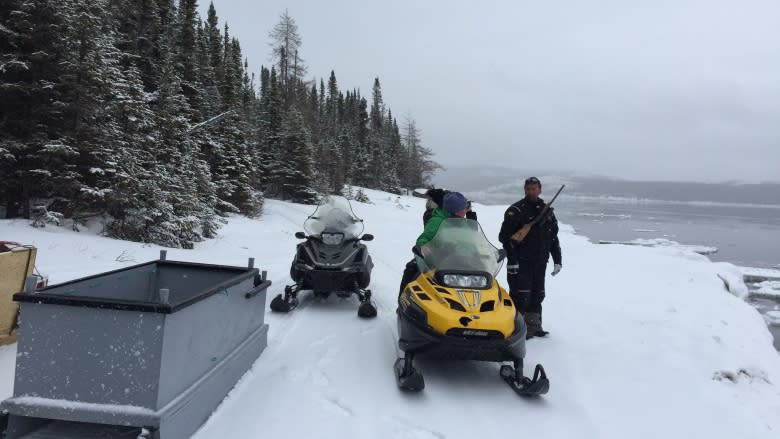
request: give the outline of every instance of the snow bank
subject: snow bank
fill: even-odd
[[[744,281],[743,271],[738,267],[730,263],[724,262],[717,262],[712,264],[718,270],[718,276],[723,282],[726,289],[737,297],[743,299],[747,297],[749,293],[749,290]]]
[[[550,394],[538,399],[520,399],[498,378],[498,366],[490,363],[439,363],[422,359],[418,364],[427,381],[423,394],[404,394],[397,390],[391,367],[398,353],[395,306],[399,281],[411,247],[422,226],[423,199],[366,191],[373,204],[353,203],[354,212],[365,219],[366,231],[377,238],[368,244],[375,265],[371,286],[379,311],[378,318],[367,322],[356,317],[356,299],[315,300],[304,293],[300,307],[288,315],[269,314],[269,347],[194,438],[232,437],[459,438],[521,436],[555,438],[776,438],[780,427],[780,360],[761,315],[739,297],[738,271],[681,248],[596,245],[562,225],[563,269],[559,276],[547,279],[544,324],[551,332],[549,338],[529,340],[526,364],[543,363],[551,380]],[[252,256],[273,282],[270,295],[283,291],[297,240],[293,236],[313,207],[268,200],[262,218],[231,217],[216,239],[196,244],[194,250],[169,250],[168,259],[242,265]],[[57,228],[35,230],[22,221],[0,221],[0,237],[39,246],[38,266],[56,283],[157,258],[159,247],[114,240]],[[487,235],[495,243],[505,206],[475,206]],[[0,391],[10,392],[11,350],[0,350]],[[733,295],[724,290],[724,277],[729,279]]]

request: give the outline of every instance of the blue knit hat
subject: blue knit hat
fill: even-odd
[[[457,192],[449,192],[444,196],[443,200],[443,204],[442,208],[449,213],[454,214],[463,210],[468,207],[468,201],[461,193]]]

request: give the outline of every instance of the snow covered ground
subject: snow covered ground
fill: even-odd
[[[375,266],[371,282],[380,317],[367,321],[356,317],[356,298],[317,301],[305,295],[301,306],[289,315],[268,314],[270,345],[194,438],[201,439],[220,437],[401,438],[543,437],[550,438],[780,438],[780,355],[773,349],[771,336],[757,310],[727,291],[719,273],[738,270],[681,248],[595,245],[563,225],[561,233],[564,267],[560,275],[546,280],[545,327],[551,331],[550,338],[529,340],[526,364],[543,363],[552,382],[549,394],[537,399],[520,399],[499,379],[497,364],[418,362],[427,382],[425,391],[417,395],[398,392],[391,368],[397,355],[395,304],[400,276],[422,224],[423,200],[367,191],[373,204],[352,203],[357,215],[365,218],[366,230],[377,238],[368,244]],[[197,244],[194,250],[168,250],[169,259],[245,266],[247,257],[254,257],[273,282],[272,295],[282,291],[297,241],[293,236],[313,207],[268,200],[262,218],[231,217],[216,239]],[[159,247],[104,238],[59,228],[33,229],[24,221],[0,220],[0,238],[38,246],[38,266],[55,283],[158,258]],[[11,395],[14,346],[0,348],[0,399]],[[504,210],[503,206],[477,206],[480,221],[494,244]]]

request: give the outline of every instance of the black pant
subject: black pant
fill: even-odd
[[[416,279],[420,274],[416,259],[416,258],[407,263],[403,274],[401,283],[399,291],[399,296],[403,291],[408,283]]]
[[[510,262],[507,268],[507,279],[510,290],[510,295],[515,303],[517,310],[523,313],[542,313],[542,303],[545,297],[545,278],[547,261],[536,261],[520,260],[516,262]],[[514,269],[513,265],[517,265],[516,273]]]

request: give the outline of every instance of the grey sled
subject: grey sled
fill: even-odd
[[[270,284],[249,259],[248,268],[167,261],[163,250],[160,260],[84,278],[34,291],[17,293],[13,299],[21,303],[14,396],[0,404],[0,435],[6,439],[61,438],[126,438],[175,439],[191,437],[266,348],[268,327],[264,322],[266,291]]]

